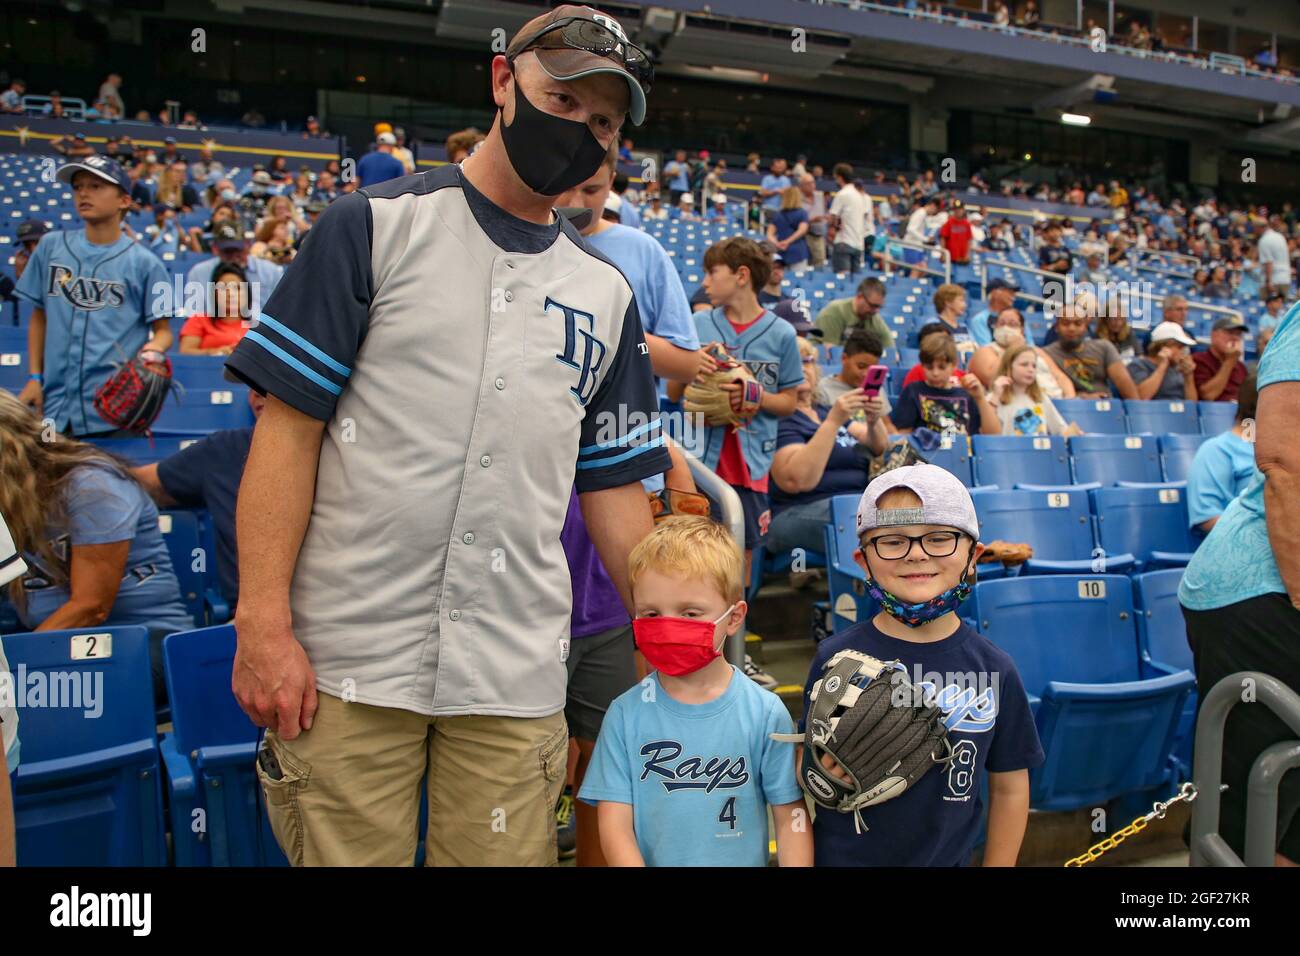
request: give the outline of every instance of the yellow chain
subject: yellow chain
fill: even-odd
[[[1145,829],[1149,822],[1147,817],[1139,817],[1127,826],[1113,835],[1089,848],[1085,853],[1066,862],[1064,867],[1076,867],[1085,865],[1098,859],[1105,853],[1115,848],[1127,838]]]

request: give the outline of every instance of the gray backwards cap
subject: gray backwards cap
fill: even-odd
[[[926,524],[954,527],[968,534],[976,541],[979,537],[979,523],[969,492],[953,474],[937,466],[923,463],[896,468],[881,475],[869,484],[861,499],[856,518],[856,532],[859,537],[865,532],[873,529],[905,525]],[[876,503],[880,496],[894,488],[908,488],[923,502],[920,508],[879,510]]]

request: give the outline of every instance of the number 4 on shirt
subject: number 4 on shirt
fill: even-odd
[[[719,822],[728,824],[730,828],[734,830],[736,826],[735,797],[731,797],[726,800],[718,817]]]

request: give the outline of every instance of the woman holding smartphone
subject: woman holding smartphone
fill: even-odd
[[[861,388],[845,391],[830,406],[813,403],[819,376],[817,347],[802,337],[798,343],[803,363],[804,383],[798,387],[796,411],[778,425],[777,447],[770,470],[772,519],[766,543],[767,551],[776,554],[799,548],[821,552],[825,549],[824,526],[829,520],[830,498],[837,494],[861,493],[868,483],[871,460],[885,452],[889,439],[884,420],[883,382],[874,396],[868,396]],[[853,420],[861,411],[864,421]]]

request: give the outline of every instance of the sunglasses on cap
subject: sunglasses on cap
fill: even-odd
[[[514,56],[535,48],[569,48],[576,49],[618,61],[647,92],[650,88],[654,75],[653,65],[645,51],[596,21],[582,17],[570,17],[559,20],[545,28]],[[547,43],[540,42],[547,37]]]
[[[665,488],[657,492],[648,493],[652,515],[656,523],[674,515],[688,515],[704,517],[710,517],[710,503],[708,498],[702,494]]]

